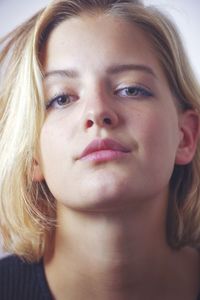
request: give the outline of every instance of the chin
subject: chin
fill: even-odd
[[[127,198],[123,196],[127,194],[127,188],[125,189],[123,185],[115,182],[115,184],[101,181],[97,183],[93,182],[87,185],[83,185],[79,190],[79,193],[70,198],[70,201],[66,201],[65,204],[72,209],[86,211],[95,211],[93,212],[102,211],[109,211],[124,206]]]

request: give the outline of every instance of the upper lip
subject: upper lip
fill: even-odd
[[[82,158],[94,152],[105,150],[109,150],[125,152],[126,153],[130,152],[130,149],[129,149],[125,146],[119,142],[112,139],[107,138],[105,139],[96,139],[94,140],[86,146],[86,147],[82,152],[79,158],[81,159]]]

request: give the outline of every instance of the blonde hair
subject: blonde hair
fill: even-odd
[[[40,63],[40,55],[50,32],[64,20],[73,16],[79,16],[83,13],[93,14],[102,13],[122,18],[136,25],[142,29],[151,41],[158,59],[167,79],[170,88],[182,110],[193,109],[200,113],[200,90],[191,69],[175,26],[168,18],[155,8],[144,6],[140,1],[122,0],[67,0],[63,1],[55,1],[1,40],[3,46],[0,56],[0,60],[2,68],[0,95],[0,228],[6,249],[31,261],[40,259],[43,255],[48,244],[48,239],[56,224],[56,215],[55,200],[51,194],[45,182],[34,182],[32,178],[34,158],[37,151],[40,131],[45,117],[45,111],[42,86],[42,67]],[[188,245],[194,247],[199,247],[200,237],[200,199],[199,195],[200,189],[200,144],[197,149],[194,159],[190,164],[183,166],[175,165],[170,182],[170,191],[167,228],[167,235],[170,246],[176,248]]]

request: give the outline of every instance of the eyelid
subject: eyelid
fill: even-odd
[[[63,95],[65,93],[55,93],[54,96],[51,97],[46,100],[45,103],[46,110],[50,108],[52,104],[55,100],[56,98]]]
[[[76,100],[79,98],[74,95],[70,93],[62,92],[59,93],[56,93],[54,96],[49,99],[50,100],[45,101],[45,106],[46,110],[50,109],[58,98],[63,96],[64,97],[68,98],[72,97],[77,99]],[[72,101],[68,102],[70,103],[66,103],[66,105],[63,105],[63,108],[71,104],[71,102],[74,102]],[[59,107],[62,108],[62,106]]]
[[[123,86],[118,86],[118,88],[116,88],[115,93],[115,95],[121,91],[125,90],[126,89],[130,89],[132,88],[142,92],[146,92],[148,95],[145,96],[150,97],[154,96],[154,95],[153,91],[149,88],[143,85],[144,84],[139,84],[135,83],[137,84],[123,84]],[[131,97],[130,95],[129,97]]]
[[[137,88],[141,88],[142,90],[142,88],[148,90],[148,91],[153,93],[153,92],[150,87],[146,86],[145,84],[139,83],[135,82],[137,83],[133,83],[129,82],[131,83],[125,82],[126,83],[121,82],[123,83],[118,84],[116,88],[116,90],[118,89],[129,88],[133,87]]]
[[[44,86],[45,97],[44,102],[45,100],[45,106],[48,106],[56,97],[63,96],[67,96],[78,97],[79,91],[78,86],[68,82],[64,82],[61,80],[53,82],[47,87],[48,86]]]

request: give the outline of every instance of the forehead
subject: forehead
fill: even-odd
[[[60,23],[50,34],[45,47],[43,64],[45,71],[50,71],[55,68],[63,68],[63,64],[70,68],[74,67],[73,63],[85,70],[91,65],[99,70],[106,64],[116,64],[120,62],[127,63],[139,63],[157,69],[156,72],[161,72],[161,69],[157,59],[155,50],[147,34],[140,28],[136,24],[126,21],[120,17],[101,14],[97,14],[92,16],[86,15],[82,15],[77,17],[73,17]]]

